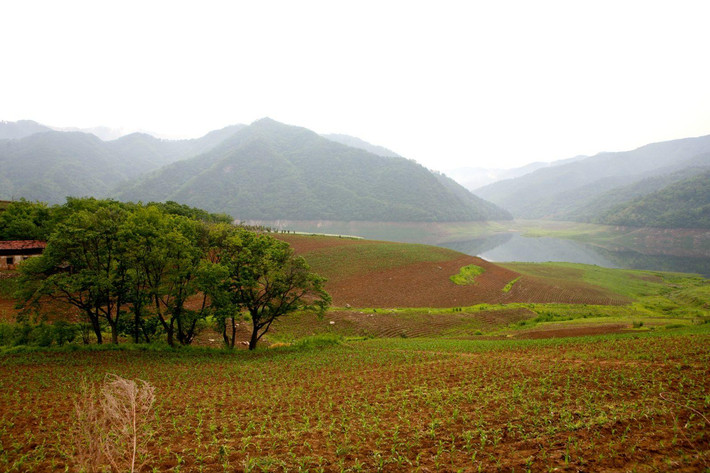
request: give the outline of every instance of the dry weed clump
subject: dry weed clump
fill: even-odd
[[[76,418],[74,459],[81,471],[86,471],[90,473],[104,471],[107,467],[114,472],[138,472],[145,465],[148,459],[147,445],[152,435],[148,416],[154,403],[154,386],[143,380],[132,381],[113,374],[107,374],[100,388],[85,382],[82,387],[80,396],[75,405]]]

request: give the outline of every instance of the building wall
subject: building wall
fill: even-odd
[[[13,255],[0,255],[0,270],[12,270],[16,269],[16,265],[20,262],[32,257],[40,255],[28,255],[17,254]]]

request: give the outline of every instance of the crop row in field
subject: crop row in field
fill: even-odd
[[[171,471],[512,471],[612,471],[699,471],[710,463],[710,397],[710,335],[706,324],[673,336],[643,335],[557,340],[484,342],[418,339],[380,339],[307,350],[286,349],[236,353],[187,351],[160,352],[122,351],[43,352],[8,355],[0,359],[0,443],[0,468],[4,471],[61,471],[73,467],[74,455],[82,447],[71,434],[75,422],[72,407],[83,379],[98,383],[107,373],[147,380],[156,387],[157,400],[150,421],[154,433],[145,456],[148,470]]]

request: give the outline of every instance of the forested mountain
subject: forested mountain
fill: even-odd
[[[669,186],[683,181],[697,175],[701,174],[710,169],[710,167],[698,167],[693,166],[677,171],[670,171],[661,175],[645,178],[628,185],[616,187],[587,202],[583,205],[565,214],[561,214],[560,218],[567,220],[601,223],[603,214],[608,216],[612,209],[626,205],[633,200],[659,191]]]
[[[603,153],[564,165],[541,169],[521,177],[495,183],[477,190],[476,194],[507,209],[517,217],[528,218],[552,218],[578,220],[595,218],[588,210],[598,204],[614,192],[645,179],[664,176],[692,167],[710,166],[710,136],[650,144],[629,152]],[[630,199],[640,195],[636,189],[637,194],[628,189]],[[600,209],[606,206],[599,204]],[[655,191],[656,187],[648,190]]]
[[[19,120],[21,121],[14,122],[0,121],[0,140],[7,139],[19,139],[37,133],[51,131],[51,129],[34,121],[28,120]]]
[[[64,202],[66,196],[104,196],[109,188],[127,177],[124,170],[113,158],[103,142],[93,135],[82,133],[72,133],[51,131],[31,135],[21,139],[0,141],[0,199],[17,199],[21,197],[31,200],[39,200],[52,203]]]
[[[131,179],[170,163],[209,151],[243,126],[239,125],[212,132],[199,139],[174,141],[160,140],[149,135],[136,133],[106,143],[90,133],[47,131],[33,125],[9,127],[5,129],[24,130],[29,134],[21,138],[0,140],[0,199],[12,199],[23,198],[61,204],[67,196],[87,196],[104,197],[120,182]]]
[[[324,138],[307,129],[285,125],[269,119],[263,119],[239,131],[209,152],[165,167],[118,191],[118,197],[126,200],[161,201],[172,200],[216,212],[228,213],[240,219],[345,220],[401,221],[466,221],[511,218],[508,213],[476,197],[448,178],[435,174],[413,161],[397,157],[383,157]]]
[[[664,187],[654,192],[621,203],[597,214],[594,219],[595,222],[614,225],[656,227],[667,228],[710,228],[710,168],[699,169],[694,168],[688,173],[692,176]]]
[[[121,163],[131,163],[126,166],[129,170],[127,177],[131,178],[147,172],[155,170],[165,165],[204,153],[212,149],[245,125],[234,125],[219,130],[213,131],[198,139],[182,140],[162,140],[143,133],[134,133],[106,143],[108,149]]]

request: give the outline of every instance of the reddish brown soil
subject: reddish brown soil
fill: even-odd
[[[36,313],[30,308],[25,315],[31,319],[37,319],[45,321],[64,320],[72,321],[77,319],[77,311],[72,307],[58,303],[47,298],[42,300],[42,314]],[[13,298],[5,295],[0,295],[0,322],[16,322],[22,310],[16,308],[17,301]],[[17,277],[16,271],[4,271],[0,273],[0,279],[4,279]]]
[[[484,303],[536,302],[543,303],[626,304],[630,299],[609,292],[604,289],[576,280],[561,279],[559,274],[554,278],[522,276],[506,294],[502,289],[521,274],[473,256],[462,255],[451,260],[442,262],[422,262],[381,271],[373,271],[348,277],[335,278],[326,284],[326,288],[332,297],[334,306],[371,307],[393,308],[398,307],[450,307],[469,306]],[[364,240],[357,240],[329,237],[309,237],[289,235],[277,235],[293,246],[295,251],[308,259],[308,253],[326,247],[362,244]],[[448,278],[459,272],[460,268],[471,264],[484,268],[484,273],[476,277],[476,284],[461,286],[455,284]]]
[[[355,309],[330,311],[324,318],[319,318],[312,314],[306,314],[296,317],[287,317],[278,321],[270,333],[277,335],[282,332],[298,338],[326,332],[333,332],[348,336],[399,337],[427,337],[448,336],[459,338],[480,339],[480,331],[488,331],[508,324],[535,317],[535,313],[523,308],[513,309],[482,311],[459,311],[431,313],[425,309],[411,313],[398,313],[387,310],[361,310]]]
[[[707,365],[707,336],[607,340],[590,344],[541,345],[493,351],[452,353],[355,344],[331,350],[303,352],[295,356],[266,351],[245,357],[172,353],[108,352],[48,353],[9,356],[0,366],[0,421],[0,442],[5,449],[0,461],[2,471],[79,471],[71,453],[81,446],[72,434],[76,422],[73,405],[83,378],[99,382],[106,372],[149,381],[156,387],[157,399],[151,419],[156,434],[148,449],[148,466],[141,471],[245,471],[249,461],[261,460],[259,471],[338,471],[432,472],[521,471],[604,472],[705,471],[710,461],[710,434],[707,421],[710,412],[704,399],[710,387]]]
[[[463,256],[455,260],[432,263],[424,262],[378,272],[373,272],[344,279],[326,286],[333,297],[335,306],[350,305],[356,307],[446,307],[465,306],[480,303],[491,303],[500,301],[503,295],[502,288],[511,280],[517,277],[516,273],[471,256]],[[472,264],[485,268],[484,274],[478,277],[475,285],[456,285],[448,278],[452,275],[457,274],[461,267]]]
[[[493,304],[522,302],[551,303],[604,304],[611,305],[629,303],[628,299],[570,277],[566,280],[556,273],[546,277],[525,275],[521,277],[519,273],[475,257],[461,255],[447,261],[420,262],[389,269],[333,278],[325,285],[336,307],[402,308],[407,307],[462,307],[485,303]],[[325,248],[379,243],[375,241],[333,237],[306,237],[301,235],[279,234],[276,236],[290,243],[297,253],[308,259],[308,253]],[[474,285],[455,285],[449,278],[459,272],[460,268],[471,264],[484,268],[484,273],[478,276]],[[18,312],[12,299],[0,297],[0,320],[14,320]],[[509,292],[503,292],[503,288],[510,282],[520,277]],[[188,305],[196,310],[201,301],[194,297]],[[63,313],[67,310],[57,308],[49,312]]]

